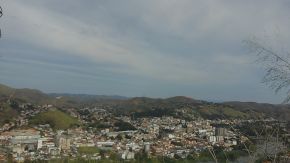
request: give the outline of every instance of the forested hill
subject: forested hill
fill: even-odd
[[[10,99],[18,103],[29,103],[37,105],[50,104],[63,109],[68,108],[74,108],[78,109],[85,106],[97,106],[104,105],[117,115],[132,115],[138,117],[149,117],[169,115],[176,116],[181,116],[185,118],[200,117],[211,119],[236,118],[245,119],[259,117],[271,117],[283,120],[290,120],[290,105],[282,105],[266,104],[251,102],[232,102],[216,103],[188,98],[190,97],[179,96],[168,98],[154,98],[142,97],[128,98],[120,96],[87,95],[81,94],[73,95],[75,94],[47,94],[38,90],[30,89],[16,89],[0,84],[0,103],[2,107],[0,111],[0,115],[7,115],[3,112],[13,112],[8,110],[13,108],[4,109],[4,103]]]
[[[100,102],[114,100],[120,100],[127,99],[126,97],[118,96],[93,95],[79,94],[57,94],[55,93],[51,94],[47,94],[42,92],[38,90],[25,88],[23,89],[17,89],[1,84],[0,85],[0,102],[6,101],[10,99],[16,102],[23,103],[30,103],[38,105],[48,104],[52,104],[61,107],[79,107],[83,105],[84,104]]]
[[[48,103],[52,102],[53,98],[46,94],[38,90],[32,89],[28,89],[26,88],[22,89],[18,89],[12,88],[2,84],[0,84],[0,99],[1,101],[5,100],[12,99],[15,101],[22,102],[27,102],[37,104]]]
[[[247,102],[241,102],[236,101],[232,102],[225,102],[224,104],[228,105],[236,110],[245,111],[243,112],[252,110],[257,112],[261,112],[267,115],[270,115],[274,117],[279,119],[290,120],[290,105],[288,104],[269,104],[265,103]]]

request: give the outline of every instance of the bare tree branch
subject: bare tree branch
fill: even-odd
[[[249,40],[245,41],[246,44],[252,52],[254,52],[258,57],[257,62],[262,63],[265,67],[266,72],[265,75],[262,80],[263,83],[267,84],[270,88],[274,89],[275,93],[277,93],[281,91],[286,89],[287,90],[287,94],[283,102],[284,103],[288,103],[290,100],[290,87],[289,89],[290,83],[290,59],[289,52],[284,52],[284,54],[279,53],[274,50],[270,47],[268,47],[260,43],[259,41],[252,39],[253,40]],[[283,53],[284,49],[282,52]]]
[[[4,16],[3,15],[2,7],[0,5],[0,17]]]
[[[3,11],[1,5],[0,8],[0,19],[3,15]],[[1,30],[0,28],[0,39],[2,35]]]

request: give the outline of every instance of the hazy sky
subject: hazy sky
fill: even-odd
[[[91,0],[0,0],[4,13],[0,21],[0,25],[3,35],[0,41],[0,83],[19,88],[25,87],[39,89],[45,92],[55,92],[99,94],[133,96],[166,97],[180,95],[188,96],[199,99],[219,101],[240,100],[278,103],[283,100],[283,94],[276,95],[271,89],[261,83],[264,72],[262,67],[254,63],[256,57],[244,46],[243,41],[255,36],[268,45],[278,44],[287,52],[290,39],[290,4],[288,0],[244,0],[240,1],[216,0]]]

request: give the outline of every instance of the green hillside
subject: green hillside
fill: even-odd
[[[14,121],[12,120],[18,116],[18,112],[15,109],[11,108],[11,106],[6,103],[0,103],[0,125],[3,125],[4,123]]]
[[[155,116],[159,117],[168,115],[182,117],[189,115],[189,117],[198,116],[208,119],[233,118],[256,118],[273,117],[282,120],[290,121],[290,105],[283,105],[265,104],[250,102],[235,102],[215,103],[193,99],[188,97],[178,96],[165,99],[161,98],[146,98],[148,97],[123,98],[119,96],[106,96],[86,95],[78,94],[80,95],[64,94],[46,94],[34,89],[16,89],[0,84],[0,103],[6,103],[10,99],[16,103],[20,104],[23,103],[30,103],[34,105],[51,104],[58,108],[69,108],[94,107],[97,105],[101,105],[109,109],[116,115],[130,115],[136,117],[151,117]],[[18,111],[17,107],[3,106],[0,111],[0,123],[8,119],[12,119],[16,116]]]
[[[125,97],[119,96],[113,96],[95,95],[75,94],[77,95],[71,94],[47,94],[35,89],[30,89],[26,88],[20,89],[12,88],[8,86],[1,84],[0,85],[0,102],[5,101],[6,101],[11,98],[14,101],[18,103],[29,103],[37,105],[50,104],[52,104],[60,108],[76,108],[84,105],[85,104],[90,104],[92,105],[96,103],[101,103],[105,102],[107,103],[111,103],[111,101],[121,101],[126,99]]]
[[[214,119],[219,118],[223,119],[224,118],[233,118],[245,119],[250,118],[250,115],[246,113],[242,112],[226,106],[210,105],[203,105],[205,106],[201,106],[198,110],[202,117],[210,119]]]
[[[8,100],[6,99],[10,97],[10,96],[14,91],[14,89],[4,85],[0,84],[0,99],[1,101],[4,100]]]
[[[50,97],[46,94],[41,92],[41,91],[33,89],[26,89],[28,88],[21,89],[17,89],[13,88],[0,84],[0,100],[6,100],[10,98],[17,102],[26,102],[36,104],[46,104],[52,102],[53,98]]]
[[[74,118],[63,112],[58,110],[49,110],[51,111],[44,112],[37,115],[31,118],[29,123],[32,125],[45,124],[50,124],[52,128],[56,130],[61,129],[67,129],[73,126],[78,125],[80,124],[76,118]]]
[[[173,97],[165,99],[155,99],[142,97],[138,98],[133,98],[129,100],[126,100],[116,106],[116,114],[121,114],[130,115],[134,114],[135,117],[153,117],[170,116],[174,116],[183,117],[187,115],[191,114],[195,116],[200,116],[206,119],[222,119],[227,118],[232,119],[237,118],[242,119],[246,119],[250,117],[249,112],[237,110],[232,107],[227,105],[197,100],[186,97],[180,96],[176,96],[178,97]],[[183,114],[178,111],[182,110]]]

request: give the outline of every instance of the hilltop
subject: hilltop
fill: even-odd
[[[25,88],[23,89],[18,89],[12,88],[2,84],[0,84],[0,100],[8,100],[9,98],[13,98],[14,101],[22,102],[26,102],[38,104],[48,103],[52,101],[52,98],[46,94],[38,90]]]
[[[127,99],[126,97],[118,96],[95,95],[77,94],[59,94],[55,93],[47,94],[35,89],[31,89],[27,88],[20,89],[12,88],[8,86],[1,84],[0,85],[0,102],[2,101],[6,101],[9,99],[21,103],[30,103],[40,105],[47,104],[51,104],[55,105],[59,107],[78,107],[83,104],[86,103],[86,104],[100,102],[112,100],[122,100]]]
[[[30,103],[38,105],[47,104],[51,104],[58,108],[66,109],[67,108],[72,108],[93,107],[101,105],[105,108],[108,109],[117,115],[124,115],[140,117],[148,117],[169,115],[186,118],[201,117],[208,119],[239,118],[243,119],[252,118],[260,118],[271,117],[283,120],[290,120],[290,105],[282,105],[266,104],[251,102],[232,102],[216,103],[200,100],[193,99],[189,97],[179,96],[168,98],[156,98],[140,97],[128,98],[120,96],[89,95],[81,94],[47,94],[38,90],[30,89],[16,89],[0,84],[0,101],[1,107],[0,116],[3,117],[8,114],[17,115],[17,109],[3,104],[9,99],[18,103]]]
[[[164,99],[156,99],[144,97],[138,97],[123,101],[118,104],[115,108],[116,114],[121,115],[132,115],[136,117],[150,117],[159,116],[157,117],[166,116],[170,116],[185,117],[189,118],[189,116],[194,117],[202,117],[208,119],[221,119],[228,118],[232,119],[237,118],[244,119],[251,118],[253,114],[251,114],[246,110],[239,109],[226,104],[218,103],[214,103],[200,100],[196,100],[188,97],[180,96],[173,97]],[[254,111],[256,115],[264,116],[263,112],[260,109],[260,112]]]

